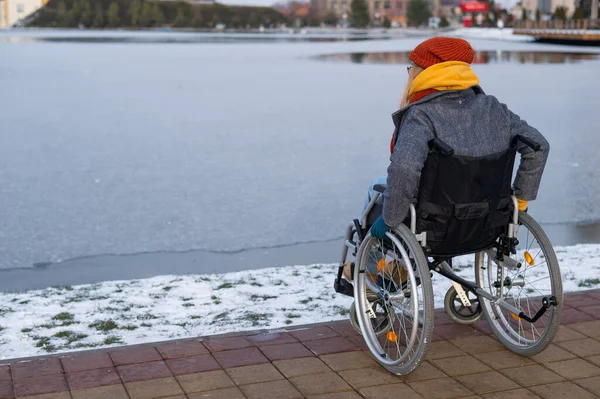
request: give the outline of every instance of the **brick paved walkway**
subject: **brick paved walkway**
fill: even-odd
[[[484,321],[472,327],[453,324],[441,311],[436,313],[435,336],[424,363],[411,376],[399,377],[388,373],[371,359],[362,340],[347,322],[334,322],[276,333],[259,332],[202,338],[58,355],[49,357],[5,361],[0,368],[0,398],[79,399],[172,398],[274,399],[309,398],[321,399],[386,398],[412,399],[417,398],[565,398],[572,399],[600,397],[600,290],[565,296],[564,322],[554,343],[544,352],[531,358],[520,357],[508,351],[491,336]]]

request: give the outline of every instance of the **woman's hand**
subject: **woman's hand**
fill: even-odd
[[[384,216],[379,216],[377,220],[375,221],[370,230],[372,236],[376,238],[382,239],[386,237],[386,233],[389,231],[390,227],[384,222],[383,217]]]

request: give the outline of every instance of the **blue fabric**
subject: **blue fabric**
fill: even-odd
[[[374,186],[378,184],[386,184],[387,182],[387,176],[380,176],[375,179],[371,184],[368,190],[367,197],[366,197],[361,215],[365,212],[367,207],[371,200],[377,192],[374,190]]]
[[[386,234],[389,230],[389,226],[384,222],[383,216],[379,216],[378,218],[372,226],[371,229],[371,235],[374,237],[382,239],[385,238]]]

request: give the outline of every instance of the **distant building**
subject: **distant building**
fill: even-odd
[[[407,24],[406,15],[408,4],[408,0],[368,0],[369,10],[371,17],[377,20],[381,20],[387,17],[391,21],[403,25]]]
[[[550,3],[551,3],[550,8],[551,6],[550,13],[552,14],[555,12],[556,8],[561,7],[565,7],[567,10],[567,14],[566,12],[567,17],[571,17],[573,14],[575,10],[575,1],[573,0],[551,0]]]
[[[392,22],[402,24],[406,24],[406,12],[409,0],[367,0],[369,12],[372,18],[376,20],[382,20],[386,17]],[[351,0],[311,0],[311,6],[315,9],[317,14],[321,17],[329,14],[333,14],[341,19],[344,15],[349,18],[351,10]]]
[[[450,18],[454,17],[462,13],[460,6],[460,0],[440,0],[438,14],[433,16]]]
[[[521,6],[521,10],[523,9],[527,10],[527,12],[530,18],[535,18],[535,16],[536,10],[541,6],[537,3],[548,2],[548,8],[550,8],[549,4],[550,0],[522,0]],[[540,12],[542,12],[541,9],[540,7]]]
[[[0,28],[7,28],[14,25],[46,4],[48,0],[0,0]]]
[[[294,18],[305,18],[308,16],[311,4],[309,3],[290,2],[287,6],[273,7],[283,14],[289,17]]]
[[[575,4],[575,0],[522,0],[521,8],[527,10],[529,19],[535,19],[536,13],[539,9],[541,15],[550,15],[554,14],[557,8],[561,6],[567,8],[567,16],[570,17],[574,12],[576,7]]]

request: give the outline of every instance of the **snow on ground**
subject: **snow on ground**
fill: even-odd
[[[21,293],[0,293],[0,359],[23,357],[66,351],[148,342],[229,332],[269,328],[278,329],[293,325],[345,319],[352,299],[335,293],[332,287],[337,265],[294,266],[209,275],[161,276],[142,280],[116,281],[87,285],[55,287]],[[565,292],[600,287],[600,244],[555,248],[561,267]],[[473,256],[456,258],[454,266],[458,274],[473,281]],[[449,281],[435,274],[434,279],[435,307],[442,307],[444,294],[450,285]],[[538,266],[538,272],[544,272],[544,268]]]
[[[448,33],[445,35],[456,37],[461,37],[467,39],[489,39],[524,42],[529,42],[534,40],[533,36],[521,35],[513,35],[513,28],[505,28],[501,29],[497,28],[459,28]]]

